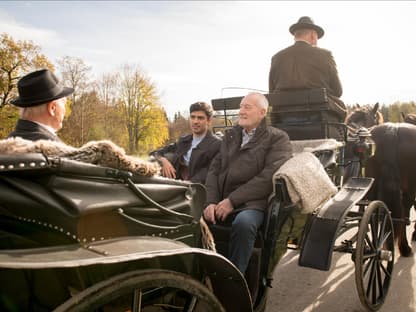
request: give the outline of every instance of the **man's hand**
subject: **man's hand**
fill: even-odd
[[[203,212],[204,218],[209,222],[215,224],[216,222],[215,217],[215,213],[216,205],[214,204],[209,204],[205,209]]]
[[[225,198],[225,199],[218,203],[215,208],[215,215],[218,220],[224,221],[227,217],[233,210],[234,209],[231,202],[228,198]]]
[[[162,166],[162,171],[161,169],[162,176],[173,179],[177,178],[176,177],[176,170],[167,158],[160,156],[158,159]]]

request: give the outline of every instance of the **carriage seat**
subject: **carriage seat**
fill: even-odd
[[[0,155],[0,215],[33,226],[41,226],[59,233],[63,233],[72,238],[89,241],[99,237],[115,237],[123,235],[137,235],[166,233],[170,235],[171,231],[193,224],[194,220],[199,220],[205,200],[205,191],[202,185],[162,178],[137,176],[125,171],[80,162],[57,157],[46,157],[41,154],[20,154],[18,155]]]

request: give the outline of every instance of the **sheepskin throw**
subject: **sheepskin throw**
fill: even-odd
[[[296,154],[284,164],[279,169],[274,175],[273,179],[274,183],[279,178],[284,179],[291,201],[299,206],[301,213],[311,213],[318,209],[337,192],[337,188],[330,179],[320,162],[315,155],[310,152],[302,152]]]
[[[107,140],[95,141],[91,141],[78,148],[67,145],[63,143],[46,140],[31,141],[17,137],[0,140],[0,154],[14,154],[37,153],[41,153],[47,156],[58,156],[87,163],[129,171],[144,176],[152,176],[158,173],[160,168],[157,163],[149,162],[132,156],[126,155],[125,150],[112,142]]]

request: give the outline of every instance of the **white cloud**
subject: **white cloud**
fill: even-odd
[[[14,18],[5,12],[0,9],[0,28],[2,33],[6,33],[13,36],[14,39],[19,40],[32,40],[36,44],[42,47],[49,46],[60,46],[65,45],[65,40],[59,37],[58,33],[54,30],[38,28],[18,21]]]

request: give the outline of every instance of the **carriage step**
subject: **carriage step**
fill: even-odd
[[[337,194],[324,205],[316,215],[314,215],[305,227],[303,242],[299,258],[299,265],[301,266],[313,268],[321,270],[328,271],[331,264],[333,248],[340,226],[344,223],[344,219],[349,210],[357,204],[366,194],[370,188],[374,180],[371,178],[351,178]]]

